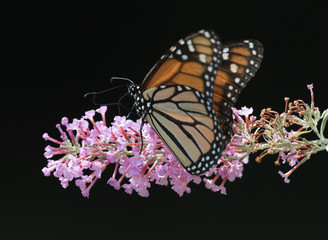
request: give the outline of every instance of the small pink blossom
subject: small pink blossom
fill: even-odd
[[[213,192],[217,192],[220,191],[220,187],[216,184],[214,184],[216,183],[212,181],[214,180],[208,179],[205,178],[204,180],[205,184],[205,187],[213,191]]]
[[[314,103],[314,97],[313,88],[313,84],[309,84],[308,86],[307,84],[307,87],[310,91],[311,97],[311,105],[315,104]]]
[[[42,136],[46,141],[50,139],[49,134],[48,133],[44,133]]]
[[[53,150],[54,148],[48,145],[45,149],[45,151],[44,156],[49,159],[49,158],[53,157],[54,153]]]
[[[273,139],[276,143],[277,142],[281,139],[279,135],[277,134],[273,134]]]
[[[284,178],[284,182],[287,183],[291,182],[289,181],[291,180],[287,178],[289,177],[282,172],[283,171],[278,171],[278,174],[281,175],[282,178]]]
[[[313,84],[308,84],[307,87],[310,91],[311,90],[313,89]]]
[[[104,114],[105,114],[107,110],[107,106],[101,106],[100,108],[95,111],[103,115]]]
[[[237,113],[242,116],[248,116],[252,114],[253,112],[253,108],[251,107],[252,108],[248,108],[244,106],[244,107],[241,108],[241,110],[237,110]]]
[[[86,111],[85,113],[85,117],[90,120],[93,120],[93,118],[95,115],[95,111],[93,110],[89,110],[91,111]],[[100,110],[96,111],[99,112],[99,111]]]
[[[120,182],[116,180],[116,179],[112,177],[113,178],[111,178],[106,182],[115,188],[117,190],[119,190],[121,186],[120,187]]]
[[[93,170],[96,177],[100,179],[101,178],[102,168],[103,164],[100,162],[93,162],[91,167],[90,170]]]
[[[132,184],[125,184],[121,186],[126,190],[124,191],[127,192],[125,193],[132,194],[133,190],[132,186],[130,185]]]

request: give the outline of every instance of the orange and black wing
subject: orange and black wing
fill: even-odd
[[[232,123],[231,108],[235,103],[241,91],[252,77],[253,77],[260,66],[263,55],[263,48],[261,43],[255,40],[243,40],[245,41],[235,42],[223,45],[222,50],[222,62],[219,67],[214,84],[213,102],[214,102],[213,106],[220,121],[222,131],[223,139],[226,145],[230,141],[230,137],[232,134]]]
[[[141,85],[142,92],[155,87],[165,85],[179,85],[191,87],[210,96],[213,91],[213,85],[220,63],[221,65],[222,47],[219,38],[213,30],[201,30],[198,32],[190,35],[179,41],[168,50],[149,72]]]
[[[207,98],[205,94],[187,86],[176,85],[170,86],[163,85],[146,90],[143,94],[144,99],[149,105],[149,110],[145,117],[148,122],[171,151],[189,173],[199,175],[208,171],[213,165],[217,163],[224,149],[222,139],[219,121],[212,106],[213,102],[211,98]]]

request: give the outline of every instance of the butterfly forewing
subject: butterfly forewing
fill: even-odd
[[[214,85],[214,92],[213,96],[214,104],[213,106],[219,119],[225,144],[229,143],[232,132],[232,123],[231,108],[235,103],[241,91],[246,85],[249,80],[254,76],[260,65],[263,55],[263,48],[261,43],[255,40],[243,40],[245,41],[235,42],[223,45],[222,52],[222,63],[221,63],[217,73]]]
[[[148,74],[142,84],[142,91],[158,86],[165,85],[183,85],[188,86],[210,95],[213,91],[212,87],[218,69],[221,62],[221,44],[217,35],[211,30],[201,30],[179,41],[169,49],[155,65]]]

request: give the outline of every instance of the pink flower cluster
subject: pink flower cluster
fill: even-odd
[[[83,196],[88,197],[90,190],[97,180],[101,178],[102,172],[108,169],[112,171],[112,175],[108,180],[108,184],[118,190],[122,187],[129,195],[134,191],[144,197],[149,196],[149,189],[152,183],[165,186],[170,185],[172,189],[181,196],[185,193],[190,193],[189,183],[193,182],[197,184],[201,183],[201,177],[189,174],[174,157],[149,125],[145,123],[142,130],[143,139],[141,140],[140,128],[141,120],[133,121],[122,117],[116,116],[113,123],[109,126],[106,125],[105,115],[107,108],[103,106],[95,111],[87,111],[81,119],[75,119],[70,123],[66,117],[62,118],[61,124],[55,125],[60,133],[60,140],[54,139],[46,133],[42,136],[45,140],[53,142],[57,147],[47,145],[44,155],[48,160],[48,165],[41,170],[46,177],[52,174],[60,180],[62,186],[66,189],[71,181],[75,180],[75,185],[80,188]],[[243,164],[248,163],[248,156],[234,149],[244,143],[236,129],[236,133],[217,165],[208,172],[203,179],[205,186],[213,191],[221,191],[222,195],[227,193],[224,185],[227,180],[234,181],[236,177],[242,178]],[[245,115],[246,121],[252,110],[246,108],[241,111],[234,110],[234,116],[243,121],[240,115]],[[97,113],[101,116],[101,121],[95,121],[94,118]],[[219,186],[216,183],[220,176],[222,180]],[[143,147],[141,152],[141,144]]]
[[[51,137],[46,133],[43,135],[44,139],[57,145],[56,147],[47,145],[44,156],[48,159],[47,167],[41,169],[46,177],[52,174],[60,180],[61,184],[65,189],[73,179],[76,185],[80,188],[83,196],[88,197],[92,187],[106,169],[113,172],[107,183],[117,189],[123,188],[129,195],[134,191],[144,197],[149,196],[149,189],[152,184],[169,186],[181,196],[185,193],[190,193],[189,183],[193,182],[200,185],[202,178],[188,173],[175,158],[148,124],[144,124],[141,132],[141,120],[133,121],[117,115],[111,125],[107,127],[105,115],[107,108],[102,107],[94,111],[87,111],[81,119],[75,119],[71,122],[65,117],[56,126],[60,134],[60,141]],[[248,158],[251,153],[261,152],[255,159],[258,163],[267,155],[278,154],[275,165],[288,164],[291,168],[287,173],[278,172],[284,179],[286,183],[290,182],[289,177],[297,168],[310,159],[311,155],[324,150],[328,151],[328,141],[324,134],[328,118],[328,109],[321,113],[314,103],[313,84],[307,86],[311,94],[311,105],[306,104],[302,99],[291,102],[285,97],[285,111],[280,114],[270,108],[263,109],[258,120],[252,115],[253,109],[244,107],[240,110],[232,108],[234,122],[233,127],[234,134],[218,162],[203,177],[205,187],[215,192],[226,194],[225,183],[242,177],[243,168],[248,162]],[[303,137],[312,132],[319,139],[309,140]],[[93,120],[96,114],[101,118],[100,122]]]

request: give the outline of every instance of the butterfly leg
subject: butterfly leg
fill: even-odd
[[[129,111],[128,116],[127,114],[126,118],[130,118],[129,117],[132,112],[133,109],[134,111],[134,108],[136,104],[137,103],[134,103]]]
[[[139,155],[142,153],[143,147],[143,136],[142,132],[143,126],[145,122],[144,118],[144,114],[141,118],[142,120],[140,127],[140,132],[141,146],[140,150]]]

